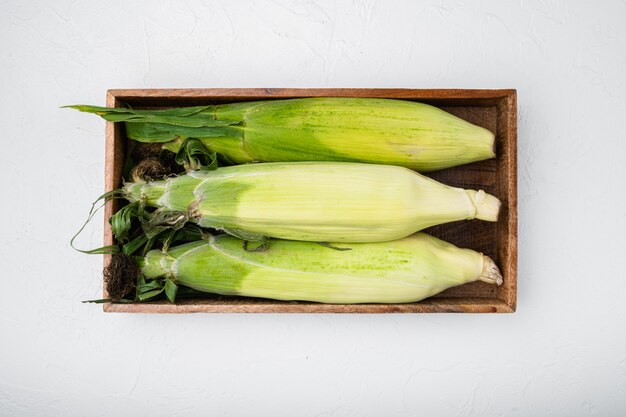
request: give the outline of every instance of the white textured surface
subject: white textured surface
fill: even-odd
[[[475,1],[303,1],[50,1],[3,0],[0,6],[0,121],[0,187],[3,196],[0,208],[0,416],[253,416],[456,416],[623,415],[626,410],[626,141],[624,125],[626,110],[626,3],[622,1]],[[166,316],[103,314],[100,307],[79,302],[100,295],[101,258],[71,251],[67,241],[84,219],[90,202],[101,193],[103,181],[103,122],[92,116],[57,108],[68,103],[103,104],[106,88],[175,87],[293,87],[423,87],[518,88],[519,100],[519,191],[520,231],[518,312],[511,315],[206,315]],[[80,241],[86,247],[100,244],[101,228],[99,218]]]

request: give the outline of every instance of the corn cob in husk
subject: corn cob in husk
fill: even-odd
[[[140,181],[123,185],[123,196],[132,202],[137,202],[169,212],[176,212],[203,227],[219,229],[248,240],[261,236],[295,240],[326,242],[378,242],[401,238],[428,227],[444,223],[474,218],[496,222],[500,205],[497,198],[481,191],[467,190],[447,186],[405,168],[384,165],[332,162],[286,163],[250,164],[221,168],[211,171],[195,171],[181,176],[153,182]]]
[[[279,300],[299,300],[341,304],[358,303],[403,303],[419,301],[452,287],[479,280],[493,284],[502,284],[502,278],[496,265],[490,258],[472,250],[460,248],[423,233],[419,233],[393,242],[374,243],[351,243],[347,251],[331,250],[314,243],[276,240],[266,252],[249,252],[243,249],[241,240],[228,235],[211,236],[207,239],[171,248],[167,251],[153,250],[138,260],[143,282],[138,288],[139,299],[157,295],[164,286],[171,301],[175,299],[175,291],[179,285],[210,293],[267,298]]]
[[[164,148],[176,152],[186,138],[199,138],[209,151],[220,153],[234,163],[298,161],[350,161],[403,166],[425,172],[487,159],[494,157],[494,134],[488,130],[477,126],[435,107],[426,104],[402,100],[363,98],[305,98],[298,99],[262,101],[160,110],[139,110],[78,105],[70,107],[83,111],[97,114],[110,121],[125,122],[127,137],[142,142],[162,142]]]

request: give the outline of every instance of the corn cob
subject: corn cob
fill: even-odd
[[[401,238],[433,225],[474,218],[496,222],[500,205],[499,199],[482,191],[466,190],[444,185],[408,169],[394,166],[338,162],[297,162],[282,163],[248,164],[221,168],[211,171],[196,171],[162,181],[126,183],[123,188],[124,197],[133,202],[141,202],[168,212],[178,212],[203,227],[219,229],[249,240],[261,236],[295,240],[323,242],[378,242]]]
[[[185,138],[199,138],[210,152],[218,152],[235,163],[297,161],[351,161],[404,166],[419,171],[431,171],[494,157],[494,134],[488,130],[465,121],[440,109],[426,104],[400,100],[364,98],[305,98],[228,104],[161,110],[139,110],[78,105],[69,107],[97,114],[110,121],[126,123],[126,131],[129,138],[144,142],[163,142],[165,148],[176,152]]]
[[[247,252],[242,247],[241,240],[227,235],[210,236],[208,240],[198,241],[171,248],[167,251],[153,250],[139,260],[141,272],[147,280],[168,279],[170,286],[182,285],[200,291],[228,295],[259,297],[281,300],[299,300],[329,303],[403,303],[419,301],[451,287],[479,280],[500,286],[502,278],[496,265],[490,258],[472,250],[460,248],[423,233],[418,233],[409,237],[391,242],[350,244],[350,251],[330,250],[314,243],[276,240],[267,252]],[[154,295],[156,285],[149,284],[148,288]]]

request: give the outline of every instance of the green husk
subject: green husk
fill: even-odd
[[[140,110],[79,105],[69,107],[82,111],[97,114],[109,121],[126,123],[127,137],[144,142],[162,142],[164,148],[176,152],[186,138],[199,138],[209,151],[221,154],[235,163],[297,161],[351,161],[405,166],[419,171],[431,171],[494,157],[494,134],[488,130],[465,121],[440,109],[426,104],[400,100],[365,98],[306,98],[216,105],[160,110]]]
[[[423,233],[391,242],[377,243],[351,243],[349,251],[335,251],[313,243],[277,240],[265,252],[247,252],[242,247],[242,241],[229,235],[211,236],[206,240],[186,244],[164,251],[154,250],[138,260],[142,275],[138,287],[144,300],[169,289],[171,302],[175,293],[174,285],[188,287],[199,291],[219,294],[269,298],[280,300],[299,300],[341,304],[356,303],[405,303],[419,301],[451,287],[479,280],[498,285],[502,283],[502,278],[494,262],[476,251],[462,249]],[[334,246],[343,247],[342,243],[333,243]]]
[[[447,186],[405,168],[382,165],[334,162],[297,162],[282,163],[248,164],[221,168],[211,171],[196,171],[162,181],[126,183],[122,192],[128,200],[157,208],[166,212],[179,213],[202,227],[219,229],[246,240],[262,242],[264,237],[321,242],[369,242],[386,241],[401,238],[428,227],[449,222],[476,218],[496,222],[500,203],[498,199],[481,191],[467,190]]]

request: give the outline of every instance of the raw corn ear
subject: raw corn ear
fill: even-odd
[[[139,260],[143,277],[156,288],[159,279],[205,292],[229,295],[260,297],[281,300],[298,300],[340,304],[363,303],[401,303],[416,302],[449,288],[478,280],[499,285],[503,282],[496,264],[489,258],[469,249],[462,249],[423,233],[419,233],[393,242],[371,243],[332,244],[339,247],[350,247],[349,251],[336,251],[314,243],[276,240],[266,252],[247,252],[242,247],[242,241],[229,235],[211,236],[206,240],[191,243],[172,248],[168,251],[153,250]]]
[[[397,165],[425,172],[493,158],[495,136],[491,131],[475,125],[431,105],[402,100],[367,98],[336,98],[328,97],[262,101],[159,110],[139,110],[78,105],[69,107],[99,115],[109,121],[125,123],[127,136],[141,142],[163,142],[163,148],[176,152],[186,138],[199,138],[210,151],[219,153],[236,163],[256,162],[307,161],[345,161]]]
[[[319,242],[377,242],[398,239],[430,226],[467,219],[497,220],[500,204],[497,198],[482,191],[468,190],[447,186],[406,168],[384,165],[337,162],[297,162],[281,163],[247,164],[221,168],[211,171],[196,171],[162,181],[126,183],[122,194],[132,202],[139,202],[167,211],[182,212],[200,226],[224,230],[234,235],[250,240],[255,236]]]

